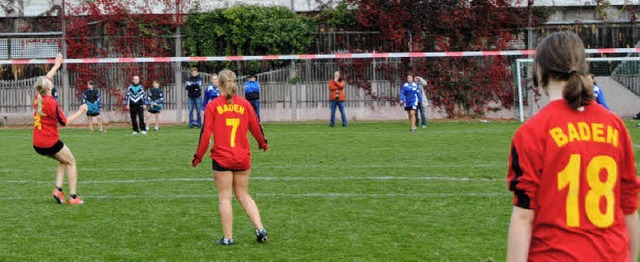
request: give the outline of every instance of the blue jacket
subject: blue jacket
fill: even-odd
[[[133,105],[145,105],[147,102],[146,92],[145,92],[144,88],[141,84],[135,85],[132,84],[127,88],[125,104],[130,106]]]
[[[603,93],[601,88],[597,85],[594,85],[593,88],[594,97],[595,97],[597,103],[608,109],[610,109],[606,103],[605,99],[604,98],[604,93]]]
[[[91,103],[95,103],[99,109],[101,107],[101,103],[100,94],[99,90],[95,89],[86,89],[83,94],[82,99],[82,103],[84,104]]]
[[[245,98],[248,100],[257,100],[259,99],[260,87],[260,83],[257,81],[246,81],[244,84]]]
[[[219,88],[211,83],[206,87],[204,94],[204,97],[202,103],[202,110],[204,110],[209,102],[214,99],[220,96],[220,92]]]
[[[400,95],[400,101],[404,102],[405,107],[416,106],[417,106],[419,102],[422,102],[422,98],[419,91],[420,88],[418,84],[414,82],[411,83],[405,82],[402,87]]]
[[[164,100],[164,96],[163,91],[159,88],[151,88],[150,90],[149,88],[148,103],[150,105],[154,103],[158,105],[163,105]]]

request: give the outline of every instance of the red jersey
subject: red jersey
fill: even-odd
[[[631,139],[622,120],[605,108],[595,103],[585,106],[583,111],[572,109],[564,99],[552,102],[519,128],[513,138],[509,164],[508,181],[510,190],[514,192],[514,205],[534,211],[534,216],[528,261],[630,261],[629,238],[624,216],[636,212],[638,204],[638,192],[640,181],[637,177]]]
[[[211,150],[211,158],[215,160],[222,168],[233,170],[248,170],[251,166],[251,153],[249,141],[246,134],[249,130],[261,147],[267,143],[253,107],[247,100],[236,95],[233,96],[233,104],[228,104],[225,96],[220,96],[208,103],[205,109],[203,126],[196,155],[200,159],[208,148],[211,136],[213,133],[213,146]]]
[[[66,125],[67,120],[59,105],[53,97],[49,95],[42,95],[42,111],[44,115],[40,116],[37,112],[37,96],[34,100],[34,114],[33,145],[40,148],[49,148],[56,144],[56,142],[60,140],[58,129],[57,130],[58,124],[62,125]]]

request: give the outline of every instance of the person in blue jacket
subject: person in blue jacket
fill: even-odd
[[[200,101],[201,103],[202,89],[203,80],[199,74],[198,69],[194,67],[191,70],[191,76],[187,80],[185,84],[185,88],[188,94],[189,118],[189,128],[198,127],[202,126],[201,114],[200,110],[201,108]],[[196,117],[193,116],[195,110]]]
[[[220,96],[220,92],[219,88],[216,84],[218,81],[218,76],[216,73],[212,73],[214,74],[211,74],[211,83],[209,83],[205,89],[202,104],[202,111],[205,112],[205,109],[208,103],[213,100],[219,96]]]
[[[154,115],[155,121],[155,125],[154,130],[157,131],[159,130],[159,120],[161,111],[163,110],[164,96],[162,89],[160,89],[160,84],[159,80],[153,80],[153,88],[149,89],[148,102],[148,110],[147,119],[151,119],[150,115]],[[148,125],[147,128],[148,130]]]
[[[90,132],[94,132],[93,122],[93,118],[96,117],[99,128],[99,132],[104,132],[102,120],[100,114],[101,102],[101,98],[100,91],[94,88],[94,81],[91,80],[87,82],[87,88],[84,92],[82,98],[82,103],[87,105],[88,109],[86,113],[88,120],[87,119]]]
[[[412,74],[407,74],[407,81],[402,86],[400,97],[400,103],[404,106],[404,110],[407,112],[411,127],[411,132],[417,132],[415,114],[419,104],[422,99],[419,92],[419,85],[414,82],[414,78]]]
[[[245,97],[250,103],[254,109],[254,111],[255,111],[259,121],[260,121],[260,83],[256,80],[256,76],[254,75],[250,75],[248,80],[244,84]]]
[[[599,104],[608,109],[610,109],[606,102],[604,98],[604,94],[601,88],[596,82],[595,78],[593,74],[589,74],[588,76],[593,83],[593,90],[595,101]]]

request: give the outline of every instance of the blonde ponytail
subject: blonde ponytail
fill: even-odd
[[[42,101],[43,100],[42,95],[46,93],[47,89],[47,86],[49,83],[45,77],[39,77],[34,85],[34,87],[37,93],[36,103],[37,107],[36,106],[36,111],[39,116],[46,116],[42,110],[43,110],[43,106]]]
[[[221,84],[221,95],[224,95],[227,99],[227,103],[229,104],[233,104],[233,97],[237,92],[236,78],[236,74],[232,71],[227,69],[223,69],[225,70],[220,71],[218,75],[219,76],[219,80]]]

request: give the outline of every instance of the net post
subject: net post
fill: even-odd
[[[524,122],[524,114],[523,101],[523,97],[522,92],[523,92],[522,88],[521,73],[521,59],[516,59],[517,80],[519,104],[519,118],[520,122]]]

